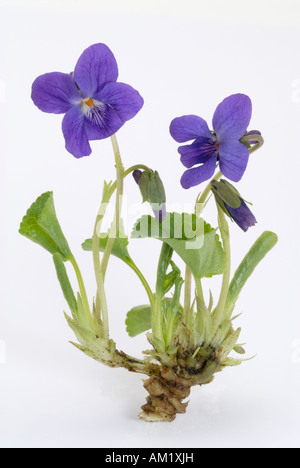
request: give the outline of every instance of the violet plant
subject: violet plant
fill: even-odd
[[[248,131],[253,105],[248,96],[241,94],[229,96],[217,108],[213,116],[212,131],[202,118],[192,115],[175,118],[170,125],[171,136],[179,143],[189,143],[178,148],[182,163],[187,169],[180,182],[185,189],[210,181],[196,199],[194,213],[169,213],[166,208],[166,196],[164,186],[157,171],[140,164],[124,169],[115,133],[143,107],[143,100],[139,93],[129,85],[117,82],[118,70],[116,61],[110,49],[104,44],[95,44],[85,50],[78,60],[73,73],[48,73],[38,77],[32,85],[32,99],[35,105],[44,112],[64,114],[62,125],[67,150],[77,159],[91,154],[90,141],[111,138],[116,172],[116,182],[104,182],[101,204],[96,217],[94,230],[91,237],[82,244],[83,249],[92,253],[97,288],[94,300],[89,301],[80,269],[59,224],[55,211],[52,191],[45,192],[31,206],[21,222],[20,233],[44,248],[52,255],[58,279],[70,311],[66,318],[78,341],[74,345],[88,356],[109,367],[120,367],[149,376],[144,385],[149,394],[139,417],[146,421],[173,421],[178,413],[185,413],[191,387],[211,383],[217,373],[229,366],[236,366],[242,363],[245,352],[239,341],[241,329],[234,326],[234,312],[237,300],[246,282],[258,264],[277,242],[277,235],[266,230],[258,239],[232,276],[228,217],[245,232],[257,222],[245,201],[234,186],[223,177],[238,183],[246,169],[250,155],[264,143],[259,131]],[[148,302],[144,305],[138,305],[127,313],[126,328],[131,337],[146,332],[151,349],[143,351],[145,357],[141,359],[133,357],[118,349],[109,332],[109,317],[105,286],[106,272],[112,255],[117,257],[136,273],[146,291]],[[162,245],[157,268],[156,286],[154,292],[128,251],[129,240],[123,230],[121,214],[125,180],[131,173],[140,190],[143,202],[151,203],[154,216],[146,215],[137,220],[131,235],[133,239],[156,238]],[[202,287],[203,278],[210,278],[216,275],[223,275],[218,299],[215,304],[211,292],[208,305]],[[215,228],[204,220],[203,211],[212,193],[216,204],[218,220]],[[114,220],[108,233],[102,231],[103,218],[114,194],[115,198]],[[69,261],[76,274],[79,292],[75,295],[65,265]],[[177,257],[186,265],[184,275],[176,264]]]

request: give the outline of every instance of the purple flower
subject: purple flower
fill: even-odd
[[[170,128],[170,132],[172,136],[177,142],[181,143],[194,140],[191,144],[179,147],[178,151],[181,155],[181,161],[185,167],[190,168],[183,175],[181,181],[183,188],[187,189],[200,184],[204,181],[210,179],[214,173],[218,162],[223,175],[229,179],[236,182],[242,178],[248,162],[249,154],[249,150],[246,145],[240,142],[247,129],[251,118],[252,110],[252,104],[250,98],[243,94],[237,94],[228,97],[218,106],[214,114],[212,122],[214,132],[210,131],[206,121],[200,117],[193,115],[188,115],[176,118],[171,123]]]
[[[111,136],[117,132],[126,121],[134,117],[143,106],[143,99],[137,91],[127,84],[116,82],[118,77],[118,67],[114,56],[108,47],[104,44],[99,43],[91,46],[82,53],[76,65],[73,73],[69,74],[57,72],[47,73],[38,77],[32,85],[32,99],[35,105],[44,112],[58,114],[65,114],[62,124],[62,129],[65,139],[67,150],[77,158],[87,156],[91,154],[90,140],[100,140]]]

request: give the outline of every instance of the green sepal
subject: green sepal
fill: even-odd
[[[143,201],[143,203],[149,201],[149,194],[148,190],[150,179],[150,174],[152,174],[148,171],[147,171],[142,172],[142,173],[138,184],[142,195]]]
[[[191,270],[194,276],[198,278],[205,277],[209,277],[223,273],[225,266],[225,254],[218,236],[213,228],[202,219],[193,214],[181,213],[167,213],[164,221],[160,221],[150,216],[144,216],[137,221],[133,229],[132,238],[155,238],[169,245],[182,259]]]
[[[143,171],[139,179],[138,183],[143,200],[143,202],[149,201],[151,205],[160,206],[166,202],[166,195],[163,183],[157,171],[147,170],[148,171]]]
[[[69,260],[72,256],[69,246],[62,231],[56,216],[53,198],[53,192],[46,192],[39,197],[31,206],[28,210],[21,223],[19,231],[20,233],[34,242],[40,245],[52,254],[59,253],[65,261]]]
[[[166,195],[165,191],[164,186],[157,171],[150,173],[150,177],[148,189],[148,198],[151,204],[155,204],[160,205],[166,202]]]
[[[126,330],[130,337],[134,337],[142,333],[151,329],[151,307],[148,305],[143,305],[132,308],[128,313],[125,321],[126,325]]]
[[[231,282],[229,288],[227,302],[226,306],[227,310],[232,310],[232,307],[235,303],[242,289],[246,282],[253,272],[256,267],[269,251],[277,244],[278,238],[276,234],[269,231],[265,231],[258,239],[254,244],[237,269]]]
[[[221,179],[219,182],[215,180],[211,181],[211,189],[214,194],[218,200],[220,199],[232,208],[237,209],[241,206],[241,201],[243,200],[239,193],[234,186],[225,180]]]

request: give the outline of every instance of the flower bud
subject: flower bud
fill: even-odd
[[[166,196],[164,187],[159,175],[157,171],[146,170],[146,171],[136,170],[133,172],[133,176],[140,189],[143,198],[143,202],[148,201],[151,205],[155,216],[160,222],[165,218],[166,210]]]
[[[216,201],[220,207],[225,213],[228,216],[245,232],[247,231],[249,227],[254,226],[257,222],[253,214],[235,187],[225,180],[221,179],[219,182],[214,179],[211,183],[211,189],[215,197]]]
[[[253,130],[251,131],[247,131],[240,141],[244,144],[249,148],[253,148],[253,150],[259,149],[264,143],[264,140],[261,134],[262,133],[257,130]]]

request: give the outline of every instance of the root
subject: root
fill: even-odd
[[[180,414],[185,413],[189,402],[183,403],[183,402],[190,394],[191,386],[195,385],[195,381],[192,379],[185,379],[177,376],[170,368],[162,367],[158,375],[151,376],[149,380],[144,381],[144,387],[149,393],[146,404],[142,406],[142,413],[140,413],[139,418],[148,422],[155,422],[162,421],[171,422],[176,418],[176,414]]]

